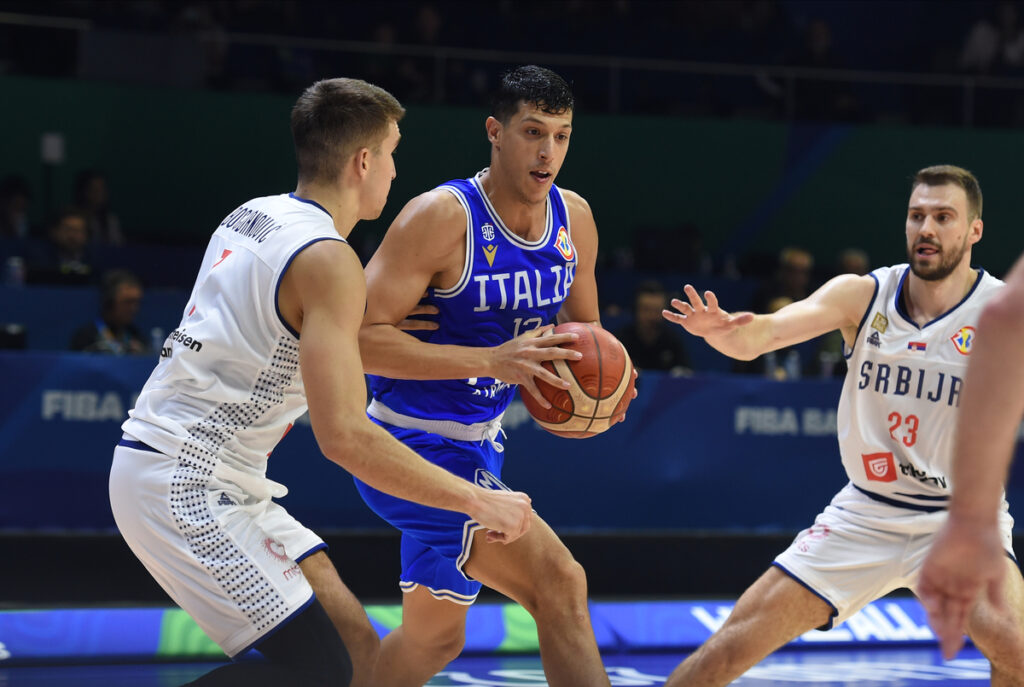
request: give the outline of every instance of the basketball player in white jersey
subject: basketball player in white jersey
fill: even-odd
[[[962,646],[970,612],[982,595],[995,605],[1001,601],[1006,568],[999,528],[998,513],[1024,409],[1024,259],[1020,258],[1007,278],[1006,285],[986,306],[979,320],[979,338],[973,349],[958,417],[953,456],[953,482],[956,486],[950,498],[949,515],[923,564],[918,592],[947,658],[952,658]]]
[[[367,310],[360,341],[374,396],[368,413],[423,456],[470,480],[499,487],[505,453],[500,434],[500,418],[519,386],[539,397],[535,377],[556,385],[563,382],[541,366],[543,359],[576,357],[576,353],[551,345],[569,342],[570,335],[537,336],[555,320],[597,322],[599,315],[595,272],[598,236],[592,211],[584,198],[553,184],[569,148],[574,102],[569,85],[553,71],[529,64],[504,74],[484,128],[491,144],[490,166],[469,179],[452,180],[411,200],[398,215],[367,267]],[[480,546],[481,535],[466,518],[444,517],[358,485],[363,498],[382,517],[402,531],[403,623],[383,639],[374,683],[385,687],[421,686],[459,654],[465,641],[465,616],[483,584],[519,602],[535,619],[546,680],[553,687],[597,687],[609,684],[590,623],[585,572],[550,527],[535,513],[531,531],[507,547]],[[396,327],[424,295],[437,312],[438,327],[418,337]],[[522,457],[518,459],[551,460],[555,457]]]
[[[299,172],[296,192],[250,200],[229,214],[214,231],[181,322],[165,342],[160,360],[123,427],[124,435],[115,450],[110,479],[110,498],[115,521],[130,547],[173,600],[232,658],[256,646],[269,663],[231,663],[198,679],[197,685],[365,685],[380,642],[364,611],[342,582],[326,554],[324,542],[272,500],[288,490],[267,478],[268,455],[297,418],[307,410],[319,447],[327,458],[381,490],[439,508],[467,513],[489,531],[488,541],[513,541],[529,527],[530,501],[525,495],[478,488],[425,461],[365,417],[366,394],[357,337],[366,301],[362,266],[345,240],[358,220],[376,218],[383,209],[395,172],[394,157],[403,109],[390,93],[353,78],[318,81],[297,100],[291,119]]]
[[[882,268],[864,276],[836,276],[807,298],[769,315],[724,312],[711,291],[702,299],[691,285],[684,287],[688,302],[676,298],[664,316],[728,356],[746,360],[838,329],[844,338],[848,369],[838,410],[838,433],[841,456],[850,482],[761,578],[743,594],[723,626],[673,672],[666,684],[670,687],[727,685],[769,654],[808,630],[831,628],[871,601],[901,587],[917,592],[922,561],[945,519],[951,488],[954,427],[981,309],[1002,290],[1003,283],[970,264],[971,250],[982,237],[982,195],[976,179],[967,171],[950,165],[919,170],[914,179],[906,218],[907,264]],[[1003,499],[996,518],[1008,576],[1001,606],[984,599],[972,609],[967,625],[970,636],[991,663],[993,686],[1024,685],[1024,582],[1012,557],[1011,518]]]

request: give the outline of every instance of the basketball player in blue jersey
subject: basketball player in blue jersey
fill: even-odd
[[[664,316],[730,357],[746,360],[838,329],[843,335],[848,368],[837,415],[840,452],[849,481],[814,522],[741,597],[724,625],[672,673],[665,685],[709,687],[728,684],[767,655],[803,633],[840,624],[865,605],[895,589],[908,588],[919,594],[921,564],[946,517],[952,481],[953,434],[967,366],[982,308],[1000,293],[1004,283],[970,265],[972,246],[982,238],[982,194],[976,178],[965,169],[944,165],[921,169],[914,178],[906,219],[907,264],[881,268],[867,275],[841,275],[829,281],[811,295],[768,316],[722,311],[712,291],[702,299],[691,285],[684,287],[688,302],[676,298]],[[1002,498],[997,517],[1007,577],[1001,605],[984,600],[973,608],[966,626],[975,644],[991,662],[992,686],[1024,685],[1024,582],[1012,556],[1012,519]]]
[[[268,457],[295,420],[307,410],[318,445],[326,457],[378,489],[440,509],[456,509],[491,530],[490,539],[512,542],[530,527],[529,497],[472,485],[422,459],[366,418],[364,379],[357,338],[366,299],[362,266],[346,240],[357,221],[379,217],[396,171],[393,158],[404,108],[386,91],[357,79],[332,79],[315,83],[297,100],[291,122],[300,176],[295,193],[252,199],[229,214],[214,231],[181,322],[166,342],[159,361],[123,427],[125,434],[115,449],[109,483],[114,520],[130,547],[164,589],[231,658],[257,646],[267,663],[239,662],[216,669],[192,684],[205,686],[367,685],[380,641],[362,608],[338,576],[322,539],[296,521],[275,500],[288,490],[267,478]]]
[[[949,516],[923,564],[919,592],[946,658],[952,658],[961,647],[971,611],[983,594],[991,603],[1000,603],[1006,571],[1005,558],[999,530],[998,513],[1024,410],[1024,292],[1024,260],[1022,256],[1007,278],[1006,286],[985,308],[978,323],[979,338],[972,353],[957,423],[953,463],[953,480],[956,487],[950,498]]]
[[[578,358],[575,353],[558,346],[573,340],[572,335],[542,335],[555,320],[597,322],[599,315],[595,274],[597,232],[590,207],[579,195],[554,186],[572,134],[573,96],[562,78],[547,69],[524,65],[505,74],[485,125],[491,148],[491,166],[469,179],[450,181],[411,200],[395,220],[367,267],[367,310],[359,340],[373,395],[368,414],[419,454],[471,482],[499,490],[504,453],[499,421],[519,385],[543,402],[534,378],[566,386],[541,366],[542,360]],[[383,518],[401,530],[403,624],[383,639],[374,683],[391,687],[421,686],[459,654],[464,644],[466,611],[484,584],[519,602],[535,618],[547,683],[555,687],[608,685],[589,620],[585,572],[546,523],[535,514],[530,532],[504,547],[486,542],[486,530],[473,520],[390,497],[357,480],[361,496]],[[408,334],[396,327],[427,293],[426,303],[437,310],[437,328]]]

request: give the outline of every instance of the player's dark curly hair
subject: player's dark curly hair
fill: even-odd
[[[506,123],[518,111],[521,103],[528,103],[549,114],[561,114],[574,110],[574,97],[570,86],[563,78],[551,70],[535,65],[524,65],[505,72],[502,76],[500,85],[492,100],[492,114],[499,122]]]

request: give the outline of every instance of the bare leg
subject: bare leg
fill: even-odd
[[[465,568],[468,575],[518,602],[532,615],[537,624],[541,658],[548,684],[552,687],[597,687],[610,684],[599,653],[591,624],[587,602],[587,585],[584,570],[546,523],[535,514],[530,530],[521,538],[509,545],[487,543],[482,530],[475,537],[470,559]]]
[[[426,588],[421,586],[403,595],[403,623],[383,639],[372,684],[378,687],[420,687],[459,655],[464,644],[467,606],[448,601],[435,599]]]
[[[1003,588],[1005,601],[1004,608],[997,609],[983,596],[973,610],[968,622],[968,632],[972,639],[991,664],[991,686],[996,687],[1024,687],[1024,581],[1016,564],[1007,558],[1006,563],[1010,568],[1007,572]]]
[[[324,551],[318,551],[299,563],[301,569],[340,635],[350,655],[353,667],[352,687],[368,687],[372,684],[369,680],[379,651],[380,639],[371,624],[362,605],[342,581],[332,563]]]
[[[673,671],[664,687],[714,687],[728,685],[768,655],[804,632],[826,624],[831,616],[832,610],[827,603],[773,565],[738,600],[729,617],[720,629]]]

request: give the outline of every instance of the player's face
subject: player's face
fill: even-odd
[[[934,281],[943,279],[953,272],[963,261],[968,250],[981,237],[981,219],[970,221],[965,190],[954,184],[935,186],[921,184],[914,188],[909,202],[906,225],[908,260],[914,274],[923,280]]]
[[[394,157],[394,153],[400,139],[400,133],[397,123],[392,120],[389,124],[388,133],[381,144],[371,152],[367,176],[363,206],[364,210],[361,214],[361,219],[369,220],[378,218],[385,207],[392,182],[396,177],[397,173]]]
[[[542,202],[546,197],[565,159],[572,129],[572,112],[549,114],[528,103],[523,103],[518,112],[503,125],[499,124],[493,138],[496,148],[494,163],[502,168],[502,176],[512,179],[520,195],[528,202]]]

